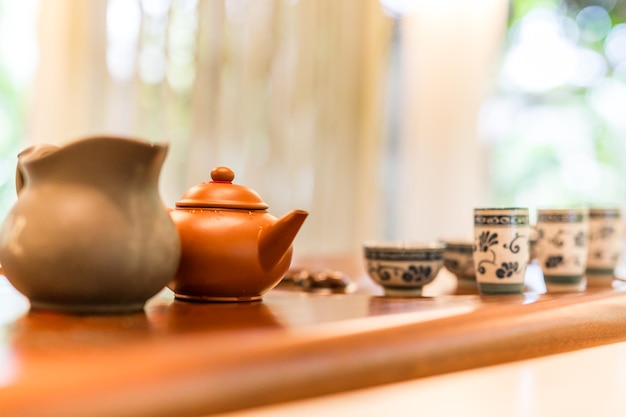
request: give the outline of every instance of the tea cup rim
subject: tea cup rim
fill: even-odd
[[[455,239],[445,239],[441,241],[447,246],[445,247],[452,246],[472,246],[474,242],[473,241],[472,239],[466,239],[459,238]]]
[[[446,248],[446,244],[441,241],[419,241],[397,240],[368,240],[363,243],[363,248],[368,249],[390,250],[395,251],[404,251],[427,250],[425,251],[434,250],[443,250]]]
[[[474,211],[526,211],[530,209],[528,207],[514,206],[496,206],[494,207],[478,207],[474,208]]]

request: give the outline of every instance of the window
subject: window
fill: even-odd
[[[482,134],[488,141],[490,169],[494,200],[498,203],[529,206],[572,205],[600,205],[621,206],[626,200],[626,165],[622,162],[626,151],[626,119],[623,114],[626,104],[626,8],[623,2],[574,0],[568,1],[514,1],[504,54],[498,76],[497,93],[484,103],[481,120]]]

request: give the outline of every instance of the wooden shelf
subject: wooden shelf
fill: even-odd
[[[626,292],[621,288],[598,288],[579,293],[543,294],[532,292],[514,296],[488,296],[452,293],[420,298],[387,298],[365,290],[350,294],[316,294],[277,289],[266,295],[263,302],[234,304],[206,304],[175,301],[167,290],[148,302],[144,314],[109,316],[76,316],[47,312],[28,312],[28,302],[6,285],[0,288],[0,336],[0,416],[44,415],[49,416],[198,416],[338,392],[529,358],[626,340]]]

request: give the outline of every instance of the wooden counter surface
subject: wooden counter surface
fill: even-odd
[[[148,302],[144,314],[97,316],[77,316],[28,310],[28,302],[6,283],[0,283],[0,416],[135,416],[199,416],[320,395],[568,351],[626,340],[626,290],[619,287],[590,288],[580,293],[544,294],[530,291],[522,295],[485,297],[449,287],[449,277],[440,278],[439,293],[418,298],[387,298],[380,295],[354,263],[323,263],[333,269],[342,264],[359,285],[355,294],[316,294],[277,288],[266,295],[263,302],[232,304],[206,304],[175,301],[167,290]]]

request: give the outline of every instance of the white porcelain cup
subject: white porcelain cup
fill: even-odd
[[[537,255],[548,291],[571,290],[582,290],[583,280],[586,268],[588,251],[589,210],[585,208],[554,208],[552,209],[539,209],[537,213],[537,222],[536,226],[538,235],[537,246]]]
[[[529,260],[529,241],[530,233],[528,208],[475,208],[474,213],[474,239],[473,256],[476,279],[479,291],[484,294],[491,294],[522,293],[524,289],[524,280],[526,268]]]
[[[602,208],[597,207],[589,209],[589,249],[587,259],[586,274],[588,286],[595,286],[610,285],[614,277],[614,271],[620,256],[623,244],[621,212],[620,208]]]

